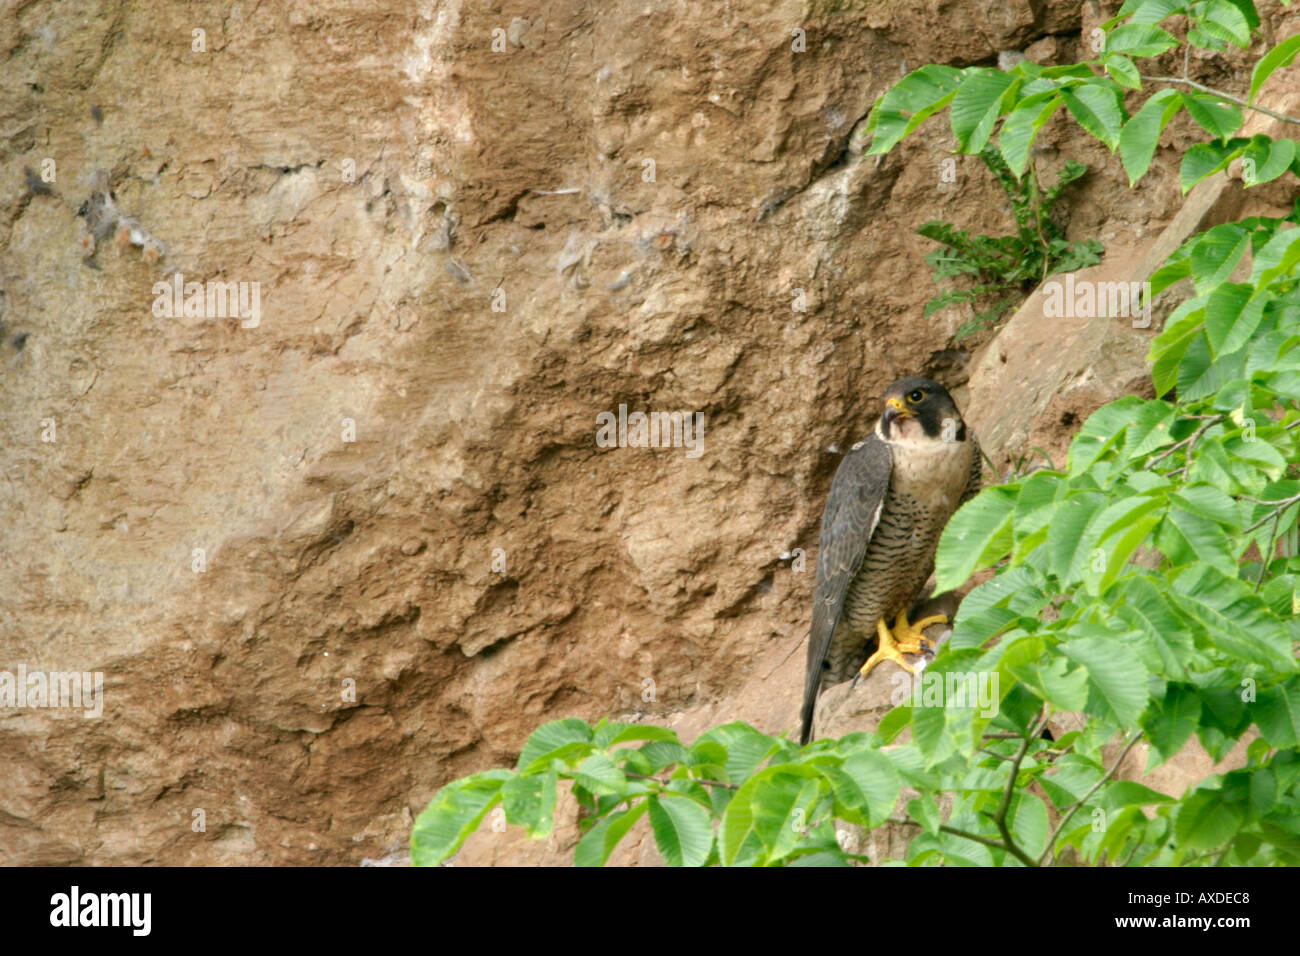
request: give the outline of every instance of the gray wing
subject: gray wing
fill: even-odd
[[[870,540],[876,528],[889,484],[892,466],[889,447],[873,433],[842,461],[833,479],[821,521],[812,622],[809,636],[805,686],[801,716],[801,743],[807,743],[811,735],[813,712],[821,682],[822,668],[830,648],[850,584],[861,566]]]

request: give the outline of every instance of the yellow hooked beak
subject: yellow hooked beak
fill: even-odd
[[[896,397],[890,397],[885,404],[887,409],[893,410],[898,416],[911,416],[912,412],[906,407],[902,400]]]

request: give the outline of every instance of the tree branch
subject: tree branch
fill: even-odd
[[[1050,835],[1043,853],[1037,864],[1042,865],[1050,858],[1056,839],[1080,807],[1084,805],[1114,774],[1128,753],[1141,737],[1141,729],[1133,732],[1126,744],[1108,771],[1090,788],[1086,794],[1069,807]]]
[[[1006,851],[1008,848],[1001,839],[990,837],[945,824],[941,824],[938,829],[942,832],[970,840],[997,849]],[[908,826],[923,829],[922,825],[912,820],[889,817],[886,822],[893,824]]]
[[[1206,94],[1211,95],[1238,106],[1258,112],[1284,122],[1300,125],[1300,120],[1251,103],[1248,101],[1204,85],[1184,77],[1155,76],[1139,75],[1142,81],[1156,83],[1165,83],[1177,86],[1184,86]]]
[[[1279,519],[1282,512],[1292,505],[1300,501],[1300,493],[1286,499],[1270,500],[1263,500],[1245,496],[1240,497],[1257,504],[1264,504],[1277,506],[1266,515],[1246,529],[1244,533],[1248,534],[1269,521]]]
[[[1258,593],[1264,577],[1275,555],[1276,544],[1281,513],[1285,508],[1274,512],[1272,526],[1267,549],[1261,556],[1260,568],[1254,585],[1253,592]]]
[[[1045,713],[1031,731],[1023,738],[1009,769],[1009,774],[998,810],[994,817],[994,821],[1004,841],[1006,850],[1028,867],[1040,865],[1031,858],[1015,843],[1006,820],[1020,767],[1034,740],[1038,738],[1049,719]]]
[[[1147,463],[1144,470],[1150,470],[1161,461],[1170,456],[1181,448],[1185,448],[1185,462],[1181,467],[1169,474],[1182,473],[1184,477],[1191,462],[1191,452],[1194,445],[1208,429],[1225,420],[1226,416],[1222,414],[1209,416],[1184,416],[1189,418],[1204,419],[1202,423],[1192,435],[1173,444]]]

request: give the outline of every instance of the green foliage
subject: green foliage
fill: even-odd
[[[843,863],[852,858],[836,844],[832,820],[837,818],[867,826],[883,822],[892,810],[900,789],[900,772],[878,748],[877,736],[860,734],[802,749],[786,740],[764,735],[743,723],[726,724],[703,735],[687,749],[669,729],[603,721],[593,727],[577,719],[568,719],[545,724],[528,739],[514,771],[493,769],[445,786],[416,821],[411,841],[416,864],[435,864],[453,853],[486,815],[500,804],[507,822],[524,827],[531,837],[542,838],[550,834],[560,781],[568,781],[584,816],[574,861],[579,865],[603,865],[623,837],[646,812],[656,847],[668,865],[749,865]]]
[[[962,275],[975,277],[977,283],[968,288],[948,290],[930,300],[924,308],[925,316],[954,303],[996,300],[964,323],[955,333],[957,340],[997,321],[1007,307],[1021,300],[1027,284],[1039,282],[1049,274],[1072,271],[1097,263],[1103,247],[1095,240],[1069,243],[1050,213],[1066,186],[1083,176],[1088,167],[1073,161],[1066,162],[1055,185],[1041,192],[1033,173],[1017,180],[996,150],[986,146],[979,153],[1010,201],[1018,232],[1008,237],[973,236],[946,223],[935,221],[925,222],[917,232],[942,244],[941,248],[925,255],[936,282]],[[956,110],[960,95],[952,101]]]
[[[1192,289],[1150,344],[1154,398],[1126,397],[1098,409],[1073,437],[1064,466],[1021,473],[964,504],[945,529],[936,560],[937,590],[961,585],[974,570],[994,568],[994,576],[971,591],[922,683],[883,718],[877,730],[800,746],[735,722],[709,731],[688,747],[665,728],[565,720],[545,725],[528,740],[515,771],[493,770],[444,786],[415,824],[411,850],[417,864],[444,860],[494,807],[537,838],[549,832],[564,780],[585,812],[575,861],[598,865],[643,816],[665,861],[682,865],[842,865],[860,861],[837,841],[837,826],[899,826],[914,834],[901,862],[911,865],[1041,865],[1057,861],[1112,865],[1300,865],[1300,533],[1300,235],[1294,215],[1281,219],[1253,218],[1214,227],[1186,242],[1151,279],[1154,293],[1186,279]],[[1246,44],[1259,22],[1250,0],[1129,0],[1108,25],[1105,51],[1093,62],[1049,69],[1023,63],[1004,75],[982,68],[924,67],[883,95],[869,121],[873,152],[885,152],[928,117],[947,109],[960,150],[977,153],[992,141],[1014,175],[1023,174],[1033,136],[1051,110],[1064,107],[1082,128],[1118,152],[1133,182],[1147,170],[1162,126],[1183,108],[1211,139],[1187,149],[1181,170],[1185,188],[1221,167],[1230,153],[1254,160],[1248,186],[1296,169],[1295,148],[1261,137],[1238,140],[1239,110],[1211,92],[1160,89],[1129,116],[1120,95],[1146,83],[1131,61],[1172,50],[1179,42],[1158,24],[1175,13],[1190,17],[1189,43],[1210,49]],[[1216,761],[1246,740],[1244,765],[1172,795],[1114,778],[1121,759],[1141,742],[1153,770],[1195,738]],[[1300,50],[1294,37],[1265,55],[1253,71],[1249,96]],[[1078,729],[1049,741],[1042,732],[1051,714],[1078,713]],[[903,786],[917,795],[898,805]]]
[[[1268,182],[1289,170],[1300,172],[1295,142],[1258,136],[1247,139],[1233,136],[1244,120],[1240,107],[1222,96],[1191,84],[1157,90],[1130,116],[1124,105],[1125,90],[1143,90],[1143,77],[1134,61],[1155,57],[1178,46],[1178,39],[1155,24],[1177,14],[1190,18],[1189,45],[1219,51],[1229,43],[1245,48],[1259,20],[1250,0],[1221,0],[1184,4],[1163,0],[1142,0],[1126,3],[1117,17],[1108,23],[1104,48],[1095,61],[1047,68],[1024,60],[1006,72],[988,67],[955,68],[930,66],[911,73],[878,100],[863,133],[871,138],[868,154],[886,153],[929,116],[949,106],[951,128],[960,153],[979,153],[995,137],[998,153],[1017,180],[1027,172],[1033,140],[1050,117],[1063,107],[1082,128],[1119,155],[1132,184],[1148,170],[1162,129],[1182,110],[1213,139],[1193,147],[1184,156],[1180,180],[1184,192],[1238,157],[1244,159],[1248,186]],[[1266,80],[1300,53],[1300,38],[1292,36],[1260,59],[1252,74],[1249,96],[1251,103]]]

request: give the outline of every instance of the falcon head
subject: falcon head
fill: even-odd
[[[914,376],[899,379],[884,391],[884,407],[880,423],[881,437],[887,440],[922,439],[963,443],[966,439],[966,426],[951,396],[945,388],[933,380]]]

